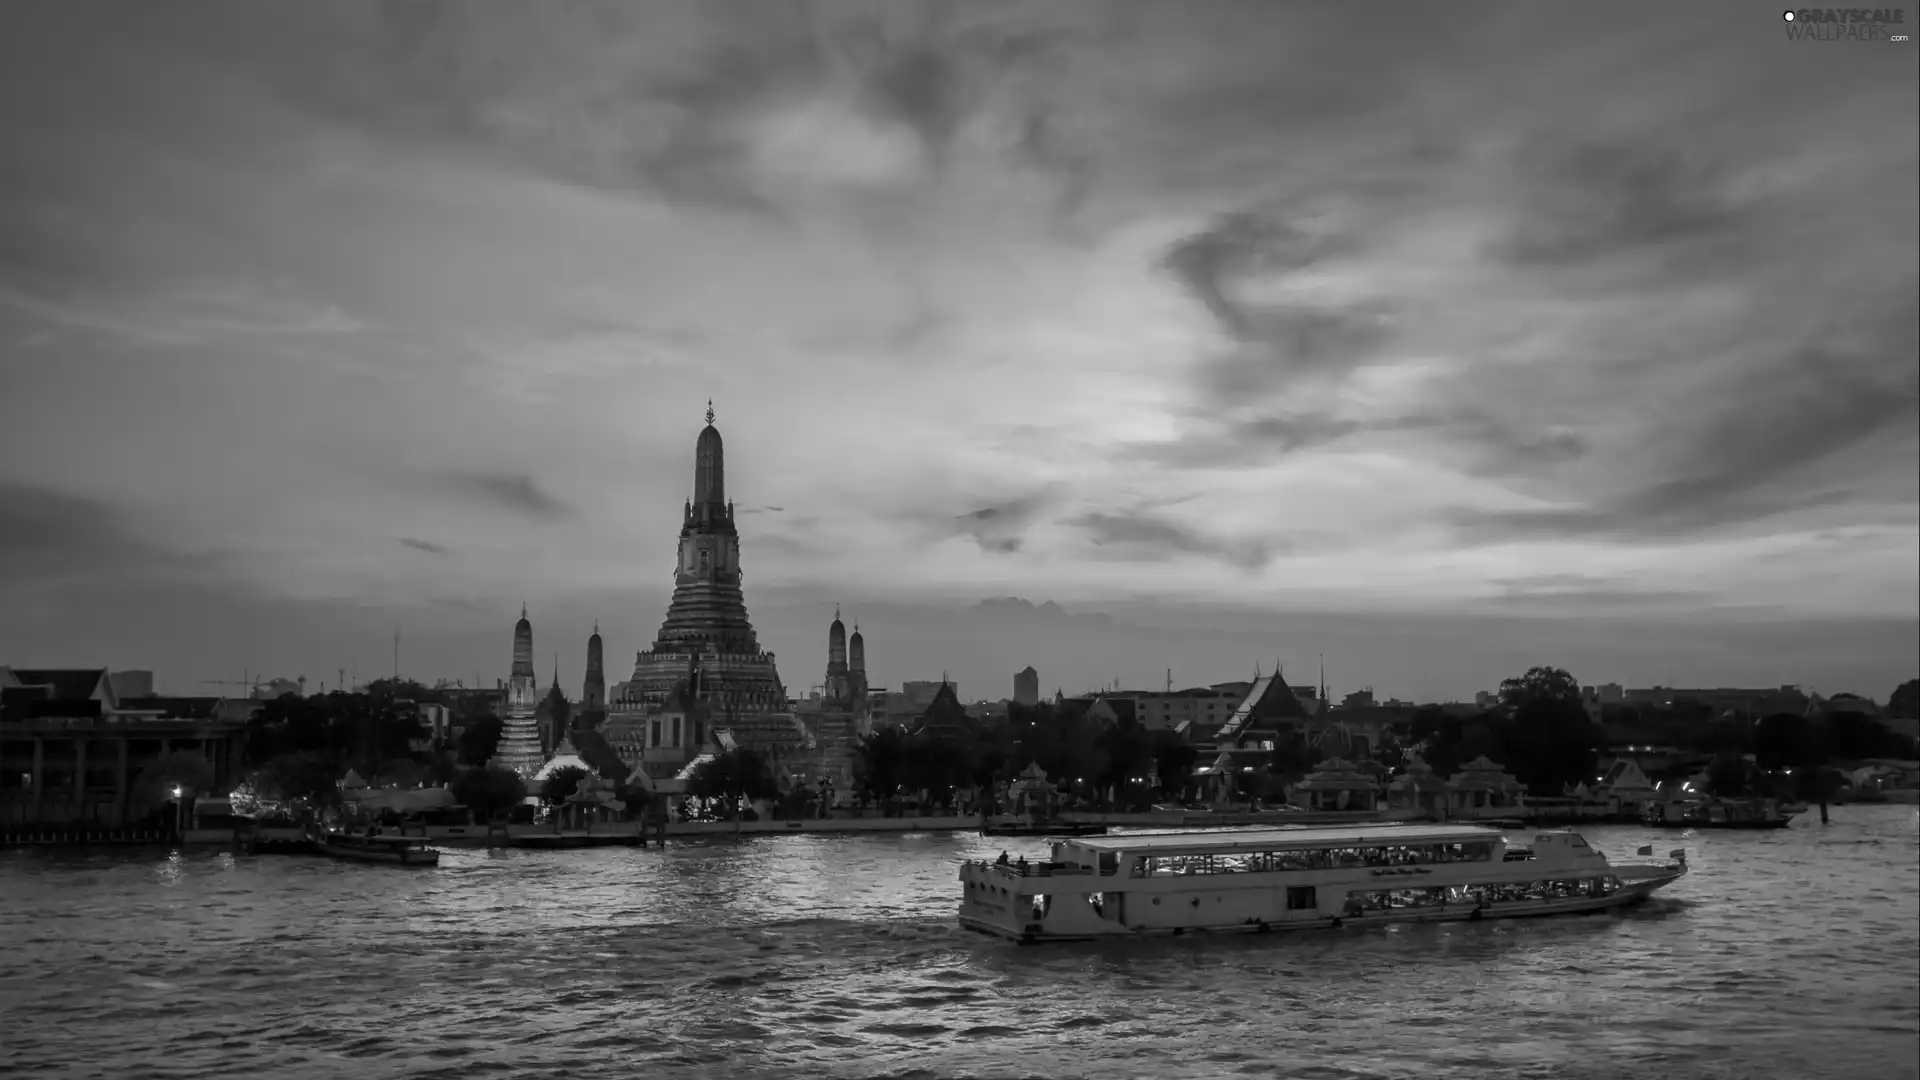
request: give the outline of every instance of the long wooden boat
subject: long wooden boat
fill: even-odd
[[[1647,826],[1661,828],[1764,830],[1787,828],[1791,823],[1794,814],[1772,799],[1698,799],[1650,804],[1646,809],[1643,820]]]
[[[1110,831],[1107,825],[1095,823],[1018,819],[997,821],[990,821],[982,825],[981,835],[988,837],[1059,837],[1104,836]]]
[[[1477,826],[1383,825],[1371,826],[1135,834],[1055,843],[1048,862],[966,862],[960,871],[963,893],[958,920],[969,928],[1025,943],[1197,932],[1242,933],[1351,927],[1398,922],[1488,919],[1597,912],[1640,902],[1687,872],[1684,850],[1674,850],[1665,865],[1614,865],[1571,830],[1542,831],[1529,846],[1509,846],[1502,832]]]
[[[345,860],[417,867],[431,867],[439,865],[440,851],[428,846],[426,838],[394,835],[368,835],[343,832],[326,832],[314,836],[315,847],[323,854]]]

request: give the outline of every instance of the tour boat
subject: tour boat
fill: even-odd
[[[1683,849],[1675,849],[1666,865],[1612,865],[1580,835],[1566,830],[1542,831],[1529,846],[1509,846],[1500,831],[1473,825],[1384,825],[1321,828],[1291,827],[1235,832],[1143,833],[1054,843],[1049,861],[968,861],[959,871],[964,890],[958,919],[966,927],[1023,942],[1085,940],[1113,936],[1341,928],[1395,922],[1481,919],[1597,912],[1636,903],[1688,872]]]
[[[1794,815],[1792,807],[1783,807],[1773,799],[1690,799],[1648,805],[1644,815],[1644,824],[1662,828],[1777,829],[1789,827]]]
[[[347,860],[424,867],[438,866],[440,852],[428,846],[426,838],[395,835],[370,835],[342,832],[328,832],[315,835],[314,844],[320,852],[329,856]]]

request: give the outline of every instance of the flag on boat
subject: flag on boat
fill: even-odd
[[[1653,855],[1654,849],[1652,845],[1646,845],[1641,847],[1637,850],[1637,854],[1643,856],[1649,856]]]
[[[1674,849],[1669,852],[1669,857],[1675,859],[1681,859],[1685,857],[1685,848],[1680,848],[1678,849]]]

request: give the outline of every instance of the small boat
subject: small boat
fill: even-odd
[[[1773,799],[1728,799],[1706,798],[1653,803],[1647,807],[1643,820],[1645,825],[1660,828],[1731,829],[1755,830],[1787,828],[1794,815]]]
[[[1202,932],[1251,933],[1355,927],[1386,923],[1492,919],[1600,912],[1636,904],[1687,873],[1684,849],[1673,850],[1666,864],[1613,865],[1580,835],[1566,830],[1542,831],[1529,846],[1509,848],[1501,831],[1476,826],[1381,825],[1316,828],[1275,828],[1234,833],[1206,832],[1147,833],[1057,842],[1048,862],[968,861],[960,869],[963,892],[958,919],[964,927],[1024,943]]]
[[[1103,836],[1109,832],[1109,827],[1103,824],[1057,821],[1012,820],[996,823],[990,822],[982,826],[981,835],[991,837],[1060,837]]]
[[[342,832],[326,832],[315,836],[314,843],[320,853],[339,859],[420,867],[438,866],[441,852],[428,846],[426,838],[391,835],[370,835]]]

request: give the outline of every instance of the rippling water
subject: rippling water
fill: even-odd
[[[1633,913],[1547,920],[1021,948],[956,928],[957,860],[996,854],[1006,843],[960,834],[770,838],[678,845],[666,850],[448,852],[438,870],[416,871],[270,856],[0,853],[0,1070],[15,1076],[190,1077],[938,1077],[1796,1077],[1920,1077],[1920,817],[1912,807],[1848,807],[1777,833],[1651,833],[1630,827],[1586,830],[1617,861],[1643,843],[1689,847],[1694,872]],[[1017,843],[1015,854],[1041,855],[1044,843]]]

